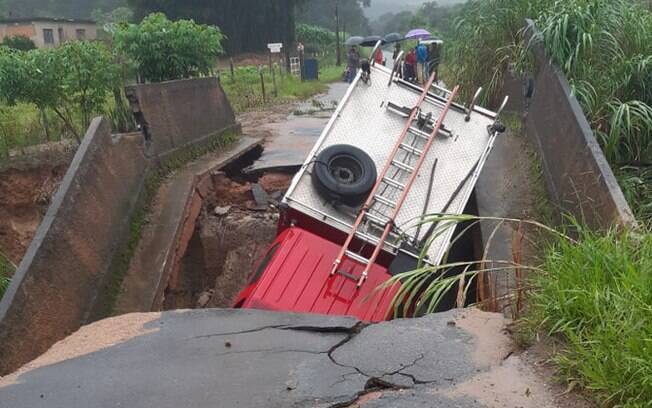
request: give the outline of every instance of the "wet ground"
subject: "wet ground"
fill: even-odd
[[[239,120],[243,126],[243,133],[250,136],[265,138],[265,148],[262,155],[249,170],[256,171],[300,166],[304,163],[305,159],[324,129],[338,104],[345,94],[349,84],[339,82],[331,85],[328,92],[300,103],[275,107],[265,111],[248,112],[239,116]]]

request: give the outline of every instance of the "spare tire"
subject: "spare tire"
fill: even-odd
[[[376,182],[377,174],[375,163],[367,153],[354,146],[341,144],[331,146],[323,150],[316,158],[312,174],[312,181],[318,192],[326,199],[352,206],[357,206],[364,203]]]

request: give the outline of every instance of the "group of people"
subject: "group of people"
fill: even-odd
[[[438,44],[434,42],[428,45],[419,42],[417,46],[409,50],[404,60],[401,72],[403,78],[408,81],[423,84],[432,74],[437,72],[440,60],[440,50]],[[396,43],[393,57],[395,62],[401,50],[400,43]]]
[[[438,44],[434,42],[427,45],[425,43],[419,42],[416,47],[410,49],[405,58],[399,73],[402,78],[411,82],[423,84],[430,76],[433,72],[437,72],[440,60],[440,49]],[[360,66],[361,56],[356,46],[352,46],[347,54],[347,68],[345,76],[345,80],[350,84],[355,77]],[[379,48],[373,58],[377,64],[385,65],[386,61],[382,49]],[[401,51],[401,43],[397,42],[394,48],[393,59],[395,64]]]

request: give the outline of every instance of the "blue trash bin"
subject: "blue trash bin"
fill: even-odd
[[[319,72],[319,65],[317,59],[311,58],[313,59],[304,59],[304,80],[318,80]]]

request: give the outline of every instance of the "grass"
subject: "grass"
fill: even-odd
[[[291,75],[281,75],[278,66],[275,66],[275,73],[277,84],[277,92],[275,96],[271,73],[268,67],[263,67],[263,78],[265,86],[265,97],[263,97],[260,75],[257,67],[250,66],[236,68],[233,77],[228,73],[222,73],[221,78],[222,85],[234,109],[238,112],[261,108],[266,106],[306,99],[313,95],[325,92],[328,88],[328,84],[341,79],[344,67],[329,66],[320,68],[319,81],[302,81]]]
[[[452,68],[447,74],[469,91],[481,86],[488,90],[486,98],[495,104],[506,72],[512,68],[521,69],[531,68],[530,43],[523,38],[522,31],[525,17],[533,18],[542,34],[539,38],[549,56],[565,73],[615,173],[620,173],[622,167],[628,167],[627,176],[637,178],[649,171],[652,154],[652,39],[652,15],[647,2],[622,0],[571,0],[567,1],[545,0],[534,2],[523,0],[471,0],[462,10],[456,27],[456,39],[449,45],[447,58]],[[629,195],[631,205],[643,221],[652,221],[645,207],[652,201],[649,189],[639,189]]]
[[[580,228],[577,241],[558,239],[546,249],[541,273],[534,276],[531,284],[537,289],[530,295],[528,315],[524,322],[531,332],[544,331],[549,335],[562,339],[564,343],[563,349],[554,359],[564,378],[573,384],[582,385],[605,406],[636,407],[652,407],[652,234],[620,233],[612,231],[602,236]]]

